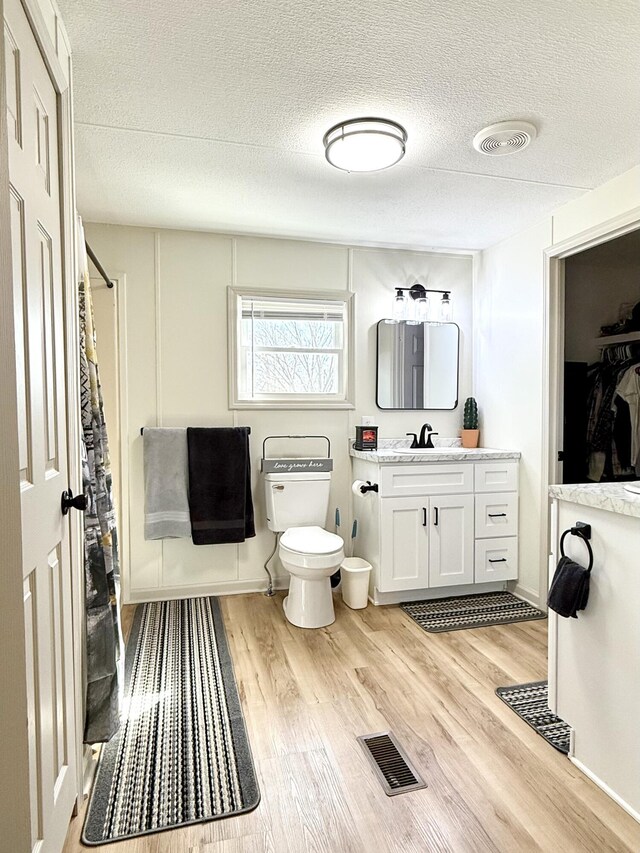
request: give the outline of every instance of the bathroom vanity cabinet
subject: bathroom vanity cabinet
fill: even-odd
[[[505,581],[517,579],[518,489],[518,453],[506,451],[440,449],[413,455],[384,448],[373,453],[352,451],[353,477],[378,484],[378,491],[354,499],[354,515],[359,521],[357,552],[373,565],[369,597],[378,604],[499,589]]]

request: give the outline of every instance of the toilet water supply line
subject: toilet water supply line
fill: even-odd
[[[268,576],[269,580],[267,589],[264,596],[270,597],[274,596],[275,592],[273,582],[273,578],[268,566],[275,554],[278,547],[280,533],[276,531],[275,536],[274,548],[264,565],[264,569]]]

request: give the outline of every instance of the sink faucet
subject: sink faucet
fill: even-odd
[[[412,436],[413,438],[410,448],[413,449],[433,449],[434,447],[432,440],[432,435],[438,435],[439,433],[433,431],[432,426],[428,423],[426,423],[422,426],[419,439],[416,433],[407,433],[408,436]],[[427,434],[425,439],[426,432]]]

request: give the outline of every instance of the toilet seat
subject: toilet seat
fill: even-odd
[[[280,540],[280,545],[290,553],[313,556],[327,556],[336,554],[344,548],[344,542],[341,537],[316,526],[308,526],[306,527],[293,527],[286,530]]]

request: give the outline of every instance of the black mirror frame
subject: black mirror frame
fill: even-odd
[[[451,325],[456,327],[458,333],[457,338],[457,342],[456,357],[457,361],[455,402],[452,407],[444,408],[408,408],[386,407],[381,406],[379,400],[379,342],[380,328],[381,324],[388,324],[388,320],[384,317],[376,325],[376,374],[375,378],[376,388],[376,407],[383,411],[453,411],[458,407],[459,401],[460,373],[460,341],[461,333],[458,324],[451,322],[443,323],[440,325]]]

